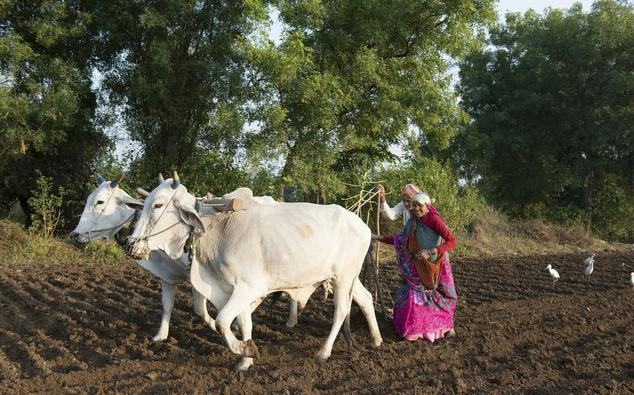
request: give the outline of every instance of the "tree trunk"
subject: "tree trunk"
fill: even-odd
[[[295,158],[296,154],[295,150],[297,143],[289,148],[289,152],[287,156],[285,164],[277,183],[278,193],[278,198],[280,202],[285,202],[284,194],[287,181],[290,174],[294,165]]]
[[[627,169],[625,175],[627,182],[627,186],[625,189],[627,193],[627,196],[631,198],[634,193],[634,157],[633,159],[631,150],[627,155],[627,159],[626,161],[627,165]]]
[[[32,224],[32,216],[34,213],[28,202],[28,198],[26,197],[21,197],[18,199],[22,210],[23,210],[25,217],[25,222],[24,226],[28,229]]]
[[[593,175],[592,169],[589,169],[584,181],[583,200],[584,214],[585,218],[584,219],[586,231],[586,235],[590,235],[591,231],[592,219],[592,198],[591,187]]]

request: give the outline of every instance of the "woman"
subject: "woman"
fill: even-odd
[[[375,239],[394,245],[397,253],[397,264],[404,279],[395,303],[393,327],[398,335],[408,340],[424,339],[431,342],[437,339],[454,335],[454,314],[457,302],[457,294],[455,290],[451,267],[447,252],[456,246],[456,239],[436,209],[432,206],[430,196],[425,193],[417,193],[412,197],[413,207],[413,214],[399,234],[387,236],[374,236]],[[437,287],[423,285],[414,261],[422,258],[437,261],[441,265]]]
[[[403,223],[406,224],[409,219],[412,206],[411,200],[413,195],[422,191],[415,184],[408,184],[403,187],[401,194],[403,200],[392,208],[387,204],[385,196],[385,190],[382,184],[378,184],[379,195],[381,203],[380,210],[383,216],[391,220],[395,220],[402,216],[403,218]]]

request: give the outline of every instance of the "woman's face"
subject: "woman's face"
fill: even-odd
[[[429,211],[427,204],[414,202],[413,205],[414,214],[419,218],[425,217]]]
[[[412,204],[411,197],[408,195],[403,194],[402,197],[402,201],[405,207],[408,211],[412,210]]]

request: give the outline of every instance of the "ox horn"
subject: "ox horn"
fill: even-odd
[[[142,188],[139,187],[134,190],[137,192],[137,193],[145,198],[147,198],[150,194],[150,193]]]
[[[180,179],[175,169],[173,172],[173,182],[171,186],[173,190],[179,187],[180,183]]]
[[[164,178],[161,172],[159,172],[158,175],[158,182],[157,182],[159,186],[164,180]]]
[[[97,174],[98,182],[100,186],[103,182],[105,182],[106,181],[104,177],[99,174]]]
[[[112,188],[118,187],[116,186],[123,180],[124,176],[122,173],[118,178],[118,179],[111,181],[110,186]]]

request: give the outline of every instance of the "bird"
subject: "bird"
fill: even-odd
[[[581,155],[582,158],[585,159],[588,157],[586,155],[585,152],[582,152]]]
[[[631,272],[631,277],[630,282],[632,285],[634,289],[634,272]]]
[[[595,254],[592,254],[592,256],[588,257],[584,260],[585,266],[585,274],[588,275],[592,274]]]
[[[553,279],[553,284],[555,284],[560,278],[558,271],[552,268],[551,264],[550,264],[545,268],[547,268],[550,274]]]

